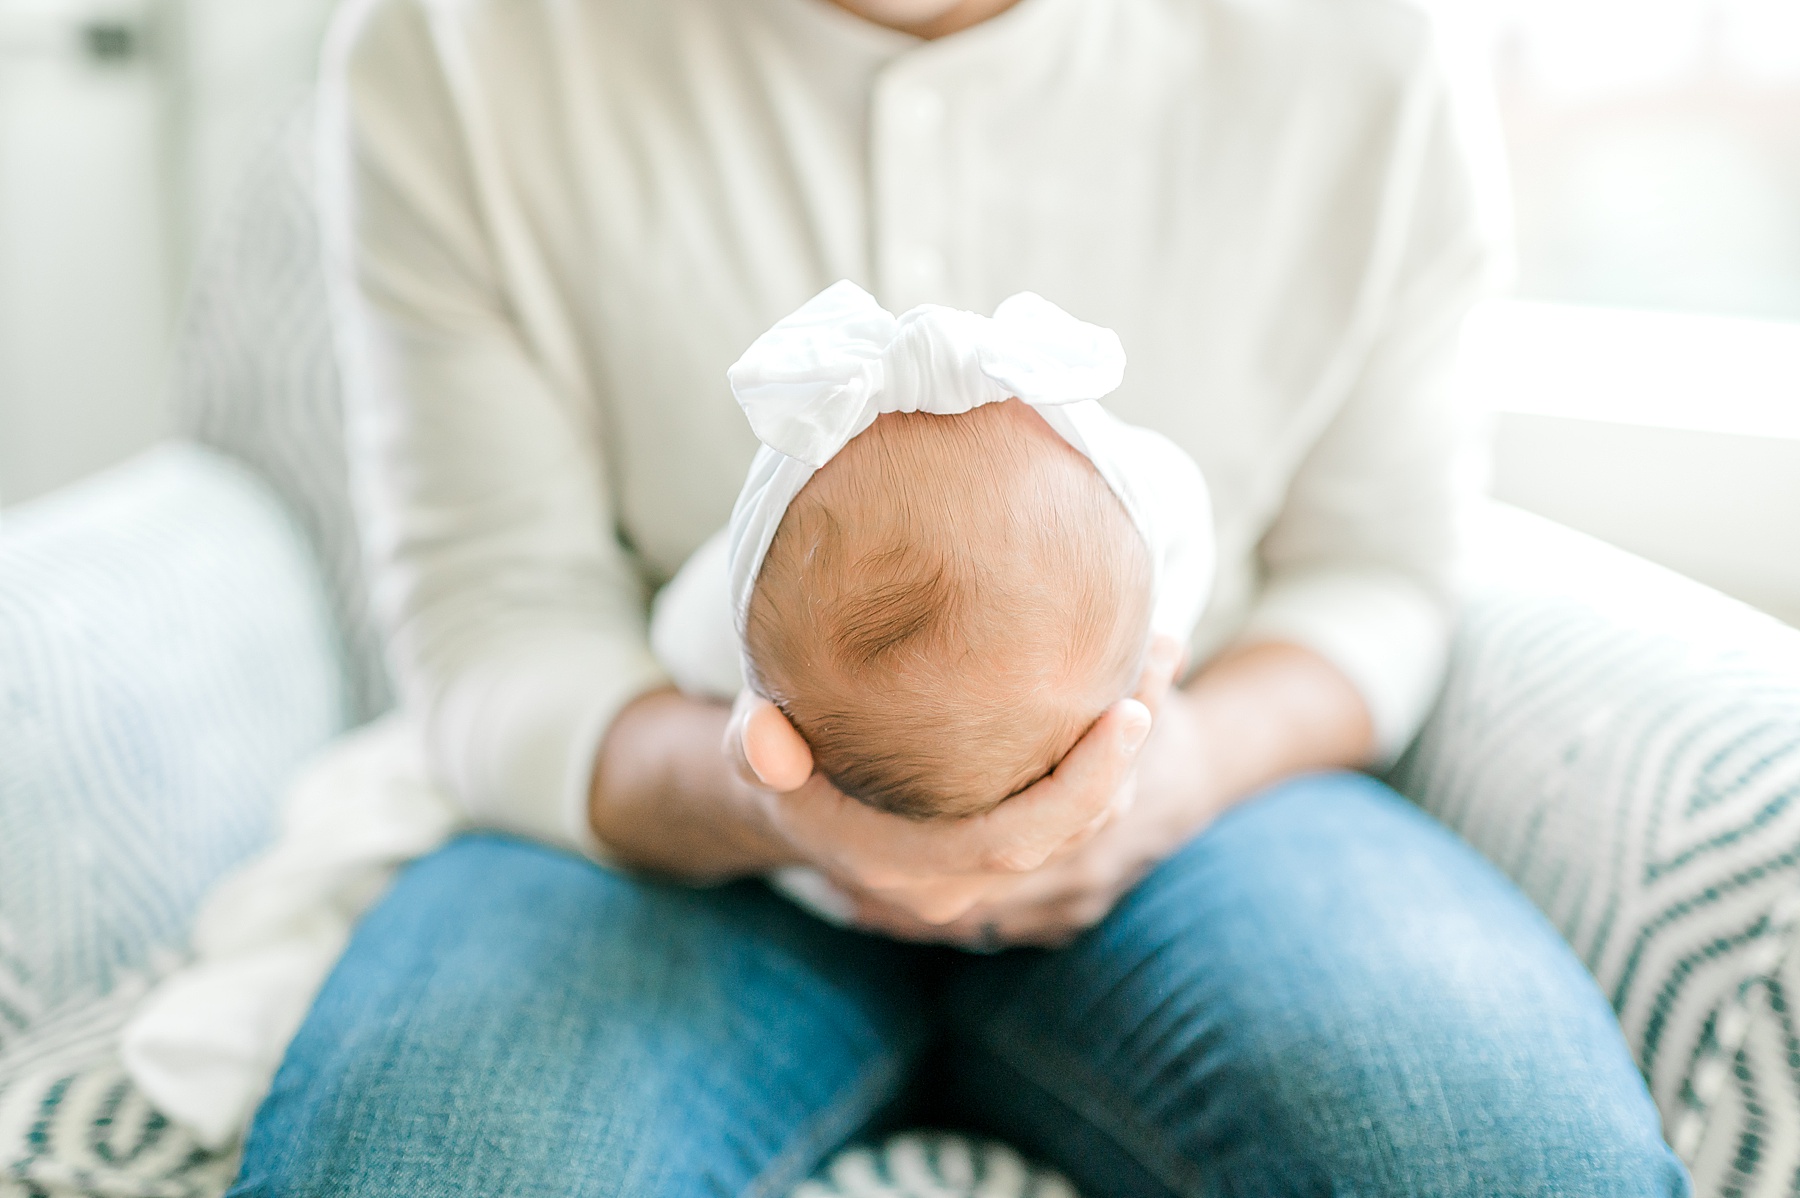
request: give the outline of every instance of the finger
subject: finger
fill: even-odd
[[[897,890],[919,880],[961,875],[1026,872],[1035,869],[1076,835],[1091,834],[1114,811],[1151,724],[1147,707],[1135,699],[1123,699],[1102,715],[1049,776],[985,814],[958,821],[914,822],[846,798],[830,786],[809,786],[778,796],[784,827],[791,839],[830,854],[854,885],[873,891]]]
[[[817,774],[801,789],[773,796],[772,806],[784,835],[821,864],[826,864],[848,884],[864,891],[898,895],[960,879],[982,886],[986,882],[973,860],[978,855],[964,844],[967,832],[956,823],[940,821],[920,822],[882,811],[843,795],[821,775]]]
[[[983,817],[957,821],[916,821],[879,810],[843,795],[817,774],[809,785],[774,798],[780,824],[789,839],[827,860],[857,888],[875,892],[899,892],[922,883],[930,884],[952,878],[976,878],[987,873],[986,844],[977,825]]]
[[[899,940],[917,943],[961,943],[945,927],[920,920],[906,912],[872,897],[865,896],[858,900],[853,917],[853,924],[861,930]]]
[[[750,786],[762,786],[746,759],[743,743],[743,729],[751,706],[759,697],[747,688],[740,691],[733,705],[731,715],[724,734],[722,752],[741,781]]]
[[[1063,941],[1103,918],[1116,902],[1138,882],[1149,867],[1149,862],[1135,863],[1135,856],[1120,857],[1120,844],[1110,840],[1089,845],[1078,852],[1063,854],[1037,871],[1000,880],[982,900],[947,930],[962,940],[972,938],[984,924],[998,925],[1008,942],[1042,944]]]
[[[1183,649],[1177,639],[1162,633],[1153,639],[1146,653],[1144,667],[1134,696],[1151,711],[1153,718],[1159,711],[1162,700],[1172,686],[1182,663]]]
[[[944,870],[933,869],[934,856],[920,840],[922,825],[875,809],[843,795],[821,775],[815,775],[806,786],[774,796],[773,807],[783,833],[821,864],[842,875],[844,881],[861,890],[891,890]]]
[[[1138,794],[1137,775],[1133,773],[1127,777],[1126,782],[1115,793],[1113,803],[1107,814],[1107,822],[1128,814],[1135,804]],[[1105,827],[1104,821],[1096,831],[1101,830]]]
[[[813,759],[809,746],[781,711],[769,700],[746,689],[735,705],[727,736],[727,747],[745,780],[782,793],[799,790],[813,774]]]
[[[1060,856],[1034,871],[1004,876],[982,896],[980,900],[956,921],[959,926],[994,919],[1010,924],[1016,923],[1018,914],[1029,909],[1060,904],[1082,892],[1091,871],[1083,869],[1087,859],[1096,849],[1091,848]]]
[[[1115,703],[1083,736],[1048,777],[958,829],[970,842],[980,868],[1000,872],[1027,872],[1041,866],[1050,855],[1077,834],[1087,831],[1110,811],[1149,732],[1152,718],[1146,705],[1134,698]]]
[[[925,883],[916,883],[889,890],[873,891],[874,897],[931,926],[940,927],[954,923],[987,897],[993,889],[993,883],[984,876],[937,878]]]
[[[1054,849],[1046,859],[1046,865],[1067,857],[1090,841],[1110,824],[1121,812],[1121,805],[1117,799],[1089,822]]]
[[[1115,793],[1111,803],[1088,823],[1053,850],[1038,869],[1016,877],[1040,877],[1050,865],[1068,859],[1127,814],[1135,804],[1137,789],[1136,774],[1128,774],[1126,781]]]
[[[1056,948],[1063,947],[1103,919],[1111,906],[1094,895],[1069,895],[1058,899],[995,911],[982,907],[939,933],[946,941],[989,951],[1009,947],[1030,946]]]
[[[1031,947],[1049,949],[1064,949],[1090,926],[1062,910],[1042,913],[1037,919],[1008,928],[1002,927],[999,932],[1003,943],[1010,947]]]
[[[948,945],[975,952],[995,952],[1011,946],[1011,942],[997,921],[970,917],[945,925],[907,925],[903,923],[899,932],[884,930],[883,934],[895,935],[908,940]]]
[[[976,905],[989,899],[999,887],[1009,884],[1013,879],[977,874],[951,875],[938,874],[929,876],[899,876],[875,886],[851,875],[837,879],[840,889],[899,913],[906,918],[934,927],[942,927],[959,919]]]

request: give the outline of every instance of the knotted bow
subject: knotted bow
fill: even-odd
[[[855,283],[840,280],[758,338],[727,373],[732,388],[762,446],[754,460],[731,518],[729,554],[731,602],[741,632],[758,572],[786,509],[813,474],[886,411],[955,415],[1014,396],[1031,405],[1071,446],[1087,456],[1122,503],[1150,550],[1158,597],[1152,626],[1186,638],[1210,586],[1213,547],[1206,487],[1192,458],[1159,434],[1118,421],[1096,401],[1121,385],[1126,358],[1116,333],[1078,320],[1034,293],[1020,293],[1002,302],[992,318],[936,305],[922,305],[896,319]]]
[[[1004,301],[991,318],[936,305],[918,306],[896,319],[861,288],[846,279],[831,286],[761,336],[728,371],[728,379],[760,442],[817,470],[884,412],[922,412],[950,416],[1014,396],[1035,406],[1100,399],[1119,387],[1126,359],[1116,333],[1078,320],[1034,293],[1020,293]]]

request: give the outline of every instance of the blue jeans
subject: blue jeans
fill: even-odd
[[[847,1138],[898,1122],[949,1122],[995,1133],[1062,1170],[1088,1195],[1682,1195],[1689,1189],[1607,1003],[1553,929],[1493,867],[1389,790],[1359,775],[1322,775],[1295,780],[1236,810],[1154,873],[1100,925],[1061,952],[1018,950],[987,957],[897,944],[828,927],[754,882],[701,891],[629,877],[500,836],[468,836],[409,868],[363,924],[294,1043],[250,1135],[235,1196],[784,1195]]]

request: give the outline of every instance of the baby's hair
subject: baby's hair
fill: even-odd
[[[887,414],[810,480],[786,512],[760,570],[744,627],[753,685],[779,705],[810,744],[818,767],[844,792],[882,809],[917,818],[970,814],[989,808],[1050,770],[1094,719],[1135,682],[1147,633],[1150,569],[1147,549],[1118,499],[1093,467],[1026,406],[1012,400],[959,415]]]

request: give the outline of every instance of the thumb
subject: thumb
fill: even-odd
[[[1159,713],[1162,701],[1178,676],[1184,663],[1185,650],[1176,639],[1165,634],[1159,634],[1154,638],[1145,655],[1144,669],[1133,697],[1145,705],[1153,718]]]
[[[726,750],[747,782],[752,782],[780,793],[798,790],[811,776],[814,764],[809,746],[781,711],[766,698],[747,690],[739,696],[727,731]]]

